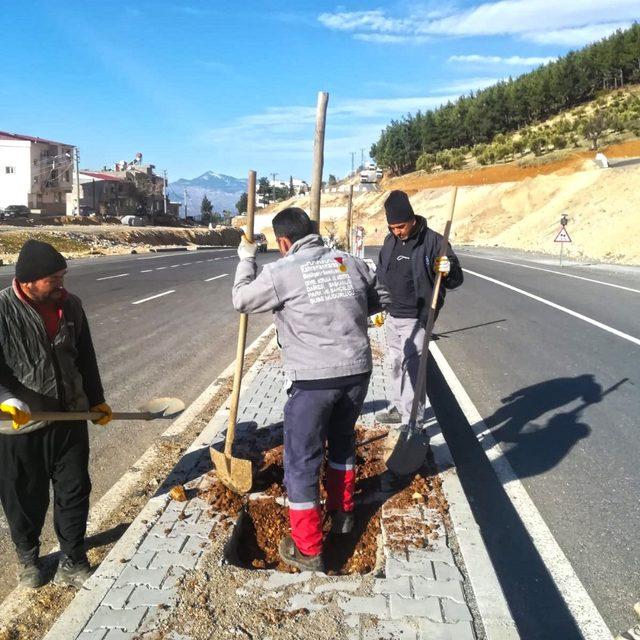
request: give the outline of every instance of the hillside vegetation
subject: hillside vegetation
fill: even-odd
[[[607,134],[628,132],[640,136],[640,99],[637,88],[626,90],[627,85],[640,82],[640,25],[636,23],[632,27],[541,67],[514,80],[510,79],[433,110],[407,116],[388,125],[369,152],[379,165],[397,176],[414,170],[461,169],[470,163],[491,164],[529,154],[539,156],[552,150],[588,145],[596,149]],[[595,99],[595,103],[588,109],[583,105]],[[552,119],[560,113],[566,114],[561,118]]]

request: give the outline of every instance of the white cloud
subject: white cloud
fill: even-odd
[[[448,62],[488,65],[526,66],[532,66],[545,64],[554,61],[556,57],[530,57],[512,56],[508,57],[473,54],[471,55],[456,55],[449,57]]]
[[[421,44],[432,40],[432,38],[428,36],[396,35],[398,34],[380,34],[358,33],[353,35],[354,39],[367,42],[371,42],[383,44]]]
[[[486,2],[469,9],[455,11],[444,9],[445,16],[434,18],[432,12],[414,8],[405,16],[392,16],[381,9],[362,11],[323,13],[318,16],[319,22],[329,29],[351,33],[353,37],[362,40],[394,44],[408,41],[412,38],[440,36],[451,37],[510,35],[537,43],[581,45],[606,36],[617,28],[627,26],[638,18],[638,0],[610,0],[606,3],[601,0],[566,0],[562,3],[552,0],[500,0],[496,2]],[[616,23],[611,22],[612,15],[616,17]]]

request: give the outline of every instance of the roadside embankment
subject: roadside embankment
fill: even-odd
[[[14,262],[21,247],[27,239],[35,239],[51,243],[68,258],[83,257],[93,255],[111,255],[129,253],[133,250],[143,252],[165,246],[195,246],[199,245],[234,246],[239,243],[240,231],[231,227],[218,226],[213,229],[158,227],[130,227],[105,225],[100,227],[92,226],[40,227],[33,229],[0,226],[0,257],[5,264]]]

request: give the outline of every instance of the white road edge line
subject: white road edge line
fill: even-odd
[[[170,268],[176,268],[182,266],[179,264],[173,264],[175,265],[170,265]]]
[[[109,276],[98,278],[97,277],[96,281],[101,281],[115,278],[119,278],[124,277],[129,275],[129,273],[122,273],[124,274],[120,274]]]
[[[161,267],[154,268],[157,270],[162,270],[168,268],[165,266]]]
[[[152,269],[146,269],[139,272],[144,273],[152,272]]]
[[[168,295],[175,292],[175,290],[168,290],[168,291],[157,294],[137,301],[132,302],[131,304],[135,305],[143,303],[154,299]]]
[[[615,288],[636,293],[640,293],[640,290],[624,286],[576,275],[545,268],[509,261],[484,256],[480,256],[475,254],[467,253],[467,255],[473,258],[517,266],[524,268],[548,272],[554,274],[577,279]]]
[[[209,282],[226,276],[229,274],[225,273],[217,276],[206,279],[205,278],[205,282]]]
[[[430,349],[438,366],[484,451],[512,504],[522,521],[536,548],[581,632],[585,640],[612,640],[613,636],[565,555],[506,458],[503,452],[484,422],[480,414],[439,348],[436,344],[430,343]]]
[[[620,331],[612,327],[546,299],[490,277],[465,268],[464,267],[463,271],[470,274],[521,294],[549,306],[586,322],[626,340],[640,346],[640,339]]]

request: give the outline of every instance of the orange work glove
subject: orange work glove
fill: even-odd
[[[105,414],[101,418],[91,421],[95,424],[103,426],[108,424],[112,419],[112,410],[108,403],[102,403],[91,407],[90,412],[99,412]]]
[[[450,262],[447,256],[442,256],[437,258],[436,258],[434,271],[441,274],[444,278],[449,274],[450,270]]]
[[[12,426],[16,431],[26,424],[31,421],[31,412],[29,406],[22,401],[16,398],[9,398],[0,403],[0,411],[11,415],[12,419]]]

